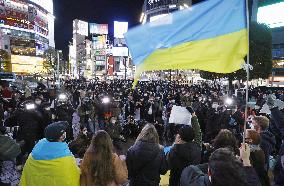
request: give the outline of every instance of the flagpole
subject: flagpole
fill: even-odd
[[[246,14],[247,30],[248,46],[247,62],[246,63],[245,68],[247,76],[246,87],[246,100],[245,113],[244,130],[243,143],[245,143],[245,138],[247,125],[246,124],[248,116],[248,110],[249,88],[249,84],[250,72],[249,74],[250,66],[250,39],[249,35],[250,29],[250,24],[249,7],[249,0],[246,0]]]

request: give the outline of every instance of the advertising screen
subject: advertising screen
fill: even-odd
[[[90,34],[108,35],[106,34],[108,34],[108,24],[101,24],[91,23],[89,24],[90,28]]]
[[[259,7],[258,11],[257,20],[259,23],[263,23],[268,25],[271,28],[283,27],[284,25],[284,2],[280,2],[278,3],[261,7]]]
[[[158,15],[150,17],[150,22],[156,21],[157,20],[168,15],[169,14],[162,14]]]
[[[117,38],[124,38],[124,35],[122,35],[128,31],[128,22],[124,22],[114,21],[114,37]]]
[[[17,73],[39,73],[44,71],[43,66],[43,59],[39,57],[24,56],[18,55],[11,55],[12,67],[12,72]]]
[[[84,36],[88,36],[88,22],[83,21],[79,20],[74,20],[73,23],[73,32]]]
[[[113,56],[128,56],[128,48],[126,47],[114,47],[113,46],[112,51]]]

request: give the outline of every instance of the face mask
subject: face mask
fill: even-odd
[[[255,130],[254,125],[251,123],[249,123],[250,128],[253,130]]]
[[[63,135],[62,141],[65,141],[66,139],[66,131]]]
[[[87,133],[87,131],[83,131],[83,135],[87,136],[88,131]]]
[[[40,105],[41,103],[41,101],[35,101],[35,104]]]
[[[116,123],[116,120],[111,120],[111,123],[114,124]]]

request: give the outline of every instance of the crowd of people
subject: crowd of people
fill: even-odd
[[[249,118],[245,118],[245,92],[238,91],[233,95],[216,82],[210,83],[203,82],[193,85],[181,84],[177,81],[170,82],[164,81],[154,81],[140,82],[133,90],[131,81],[120,81],[122,80],[88,82],[84,80],[66,80],[59,89],[55,87],[49,88],[41,83],[34,91],[27,87],[23,90],[11,89],[7,84],[3,86],[0,109],[1,125],[0,161],[15,161],[16,170],[21,172],[21,178],[20,185],[25,186],[51,185],[70,186],[74,185],[91,186],[112,186],[119,185],[140,186],[157,186],[161,185],[180,186],[194,185],[233,186],[257,186],[284,185],[284,144],[282,143],[284,135],[284,113],[276,102],[284,101],[284,91],[280,89],[250,88],[249,98],[254,104],[249,106],[248,112]],[[190,123],[179,124],[170,122],[173,106],[180,106],[185,108],[191,116]],[[269,113],[264,114],[259,111],[265,105],[269,107]],[[10,184],[1,178],[1,184]],[[124,148],[130,143],[131,147]],[[1,167],[3,173],[5,168]]]

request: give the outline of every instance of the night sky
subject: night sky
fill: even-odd
[[[125,21],[129,22],[129,27],[132,27],[138,24],[142,10],[144,0],[54,0],[55,22],[55,35],[56,49],[63,50],[66,60],[68,57],[68,44],[72,37],[72,22],[74,19],[78,19],[90,22],[100,23],[102,24],[104,23],[109,24],[109,32],[112,37],[113,33],[113,21]],[[195,3],[203,0],[193,0],[193,3]]]

